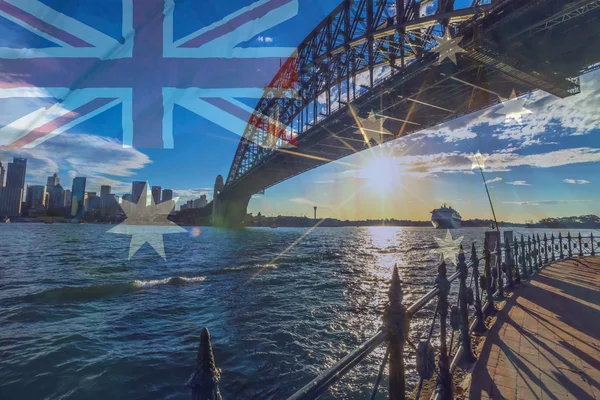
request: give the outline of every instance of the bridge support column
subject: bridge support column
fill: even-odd
[[[219,227],[231,227],[242,226],[247,213],[247,208],[251,196],[244,196],[243,198],[231,199],[221,199],[217,196],[214,200],[212,220],[212,225]]]

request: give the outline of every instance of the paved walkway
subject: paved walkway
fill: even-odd
[[[488,334],[479,359],[473,372],[469,399],[573,399],[582,400],[591,399],[600,400],[600,257],[574,260],[556,262],[517,288],[498,314],[498,319]]]

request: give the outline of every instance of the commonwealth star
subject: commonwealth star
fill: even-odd
[[[369,114],[368,118],[364,119],[358,117],[358,130],[357,134],[362,134],[367,144],[373,139],[379,145],[383,144],[384,140],[383,135],[394,135],[383,127],[383,123],[384,119],[376,116],[372,109]]]
[[[127,217],[123,222],[107,232],[109,233],[131,235],[131,240],[128,259],[130,260],[142,246],[146,243],[153,247],[158,254],[166,261],[166,255],[163,240],[163,234],[180,233],[188,232],[167,218],[179,198],[168,200],[159,204],[155,204],[152,195],[150,205],[146,205],[147,185],[145,185],[139,200],[135,203],[123,199],[121,206]]]
[[[464,36],[458,36],[453,39],[447,29],[443,37],[436,38],[437,43],[438,41],[438,46],[431,51],[439,54],[437,65],[440,65],[447,57],[457,66],[457,62],[456,53],[467,53],[464,49],[458,46]]]
[[[513,119],[519,124],[522,124],[522,116],[530,113],[531,115],[532,111],[524,107],[525,102],[528,100],[524,98],[518,99],[514,89],[511,94],[509,99],[502,103],[503,107],[497,113],[505,115],[505,121],[507,122]]]
[[[489,156],[485,156],[481,154],[479,149],[477,153],[466,157],[471,160],[472,164],[471,170],[472,169],[480,168],[481,170],[485,170],[485,164],[486,160],[490,158]]]
[[[437,254],[441,254],[444,260],[448,260],[455,264],[456,264],[457,254],[458,256],[460,246],[464,237],[462,236],[455,240],[453,240],[450,232],[447,228],[447,231],[445,239],[434,237],[434,238],[438,244],[438,248],[430,250],[430,253]]]

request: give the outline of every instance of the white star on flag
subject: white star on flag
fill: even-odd
[[[443,37],[435,38],[439,45],[432,50],[432,51],[439,54],[437,65],[441,65],[442,62],[448,57],[456,66],[457,62],[456,53],[466,53],[466,51],[459,46],[460,41],[462,40],[463,36],[458,36],[452,39],[448,30],[447,29]]]
[[[126,220],[109,231],[109,233],[131,235],[131,239],[129,255],[129,261],[146,242],[153,247],[158,254],[166,261],[166,255],[163,240],[163,234],[180,233],[186,233],[187,231],[168,219],[168,216],[173,209],[178,199],[176,198],[157,204],[154,203],[153,195],[151,198],[151,205],[147,206],[146,202],[147,190],[147,185],[145,185],[137,204],[123,199],[121,207],[127,216]]]
[[[368,118],[364,119],[358,117],[359,126],[358,127],[359,131],[355,133],[363,135],[364,139],[367,144],[372,140],[373,140],[380,145],[384,142],[383,135],[394,135],[383,127],[383,118],[378,118],[372,109],[369,114]]]
[[[505,123],[513,119],[519,124],[523,124],[522,120],[522,116],[533,112],[523,106],[526,103],[527,99],[523,98],[519,100],[513,88],[513,90],[509,99],[508,99],[502,103],[503,108],[498,111],[499,114],[505,114]]]
[[[479,149],[477,153],[466,157],[471,160],[472,164],[471,168],[472,170],[478,168],[482,169],[480,170],[485,170],[485,164],[486,160],[490,158],[490,156],[485,156],[481,154]]]
[[[437,254],[441,254],[444,260],[449,260],[456,265],[456,260],[459,250],[461,244],[464,236],[462,236],[455,240],[453,240],[450,231],[447,229],[446,237],[443,239],[435,237],[434,238],[438,244],[439,248],[430,250],[430,253]]]

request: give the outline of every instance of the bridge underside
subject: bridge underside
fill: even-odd
[[[386,80],[302,133],[298,135],[297,148],[279,148],[252,167],[239,179],[232,182],[228,181],[222,194],[222,201],[238,203],[237,199],[249,199],[251,195],[304,172],[363,150],[369,147],[360,133],[355,116],[366,119],[371,110],[383,117],[383,127],[394,135],[383,136],[386,141],[405,136],[496,104],[510,97],[513,90],[518,95],[540,89],[562,98],[579,93],[578,77],[587,68],[600,60],[600,22],[600,7],[575,18],[548,27],[553,17],[564,9],[564,3],[584,3],[557,1],[532,1],[523,7],[523,2],[515,1],[521,5],[518,13],[507,9],[489,15],[463,30],[461,46],[466,52],[458,55],[458,66],[448,60],[438,65],[436,54],[427,54],[420,60],[409,65],[400,73],[393,74]],[[556,9],[542,13],[539,8],[554,5]]]

